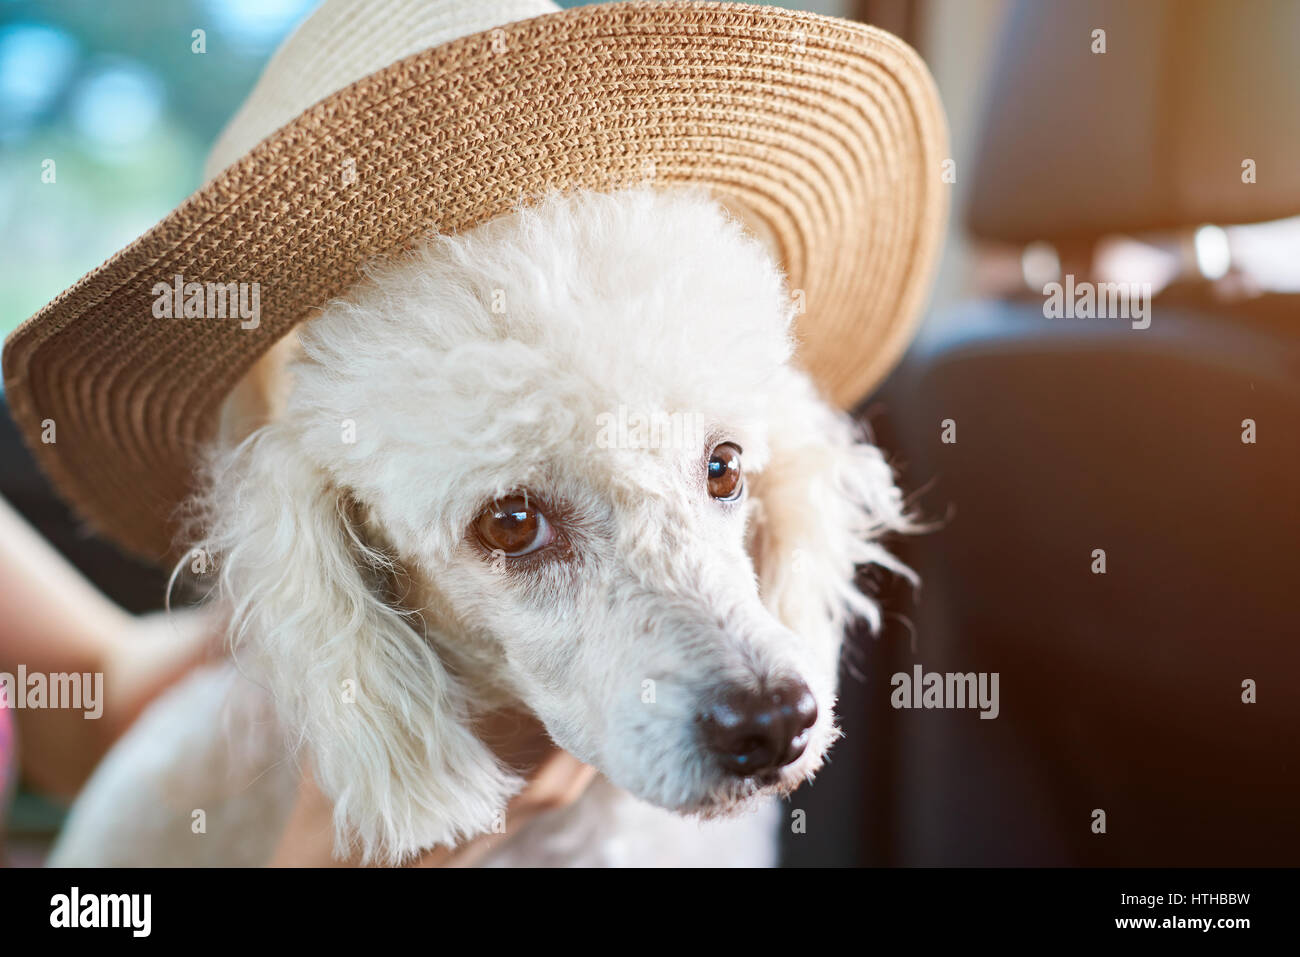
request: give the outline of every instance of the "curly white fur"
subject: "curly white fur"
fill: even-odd
[[[876,604],[854,586],[854,567],[869,562],[902,569],[875,540],[909,525],[890,468],[847,417],[829,408],[793,363],[791,300],[769,252],[705,194],[631,191],[550,198],[458,237],[437,237],[398,260],[375,265],[366,281],[304,325],[285,410],[241,443],[214,450],[199,514],[220,567],[220,599],[231,608],[233,654],[243,672],[271,692],[282,734],[308,752],[323,790],[334,803],[337,847],[388,863],[487,830],[519,783],[471,731],[472,715],[504,704],[537,714],[555,741],[635,797],[683,814],[724,815],[796,786],[817,771],[836,735],[833,710],[842,627],[851,615],[878,621]],[[812,688],[821,713],[806,752],[767,789],[720,773],[698,742],[697,714],[723,686],[767,681],[796,676]],[[550,559],[516,565],[486,557],[466,533],[475,515],[496,496],[525,488],[557,512],[566,546]],[[703,446],[610,447],[596,441],[600,417],[621,407],[642,414],[688,414],[705,427]],[[704,493],[702,465],[719,440],[742,446],[749,495],[737,506],[723,506]]]

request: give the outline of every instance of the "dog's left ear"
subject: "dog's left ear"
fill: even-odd
[[[881,618],[877,603],[855,585],[855,567],[871,562],[912,578],[912,573],[877,541],[888,531],[916,531],[905,513],[902,495],[880,450],[866,441],[863,430],[850,418],[826,405],[804,374],[789,369],[772,404],[769,463],[750,482],[750,493],[757,505],[748,543],[765,604],[787,627],[815,643],[832,669],[837,665],[843,630],[850,619],[862,617],[878,630]]]
[[[291,428],[272,422],[213,464],[204,518],[210,551],[218,563],[222,596],[232,613],[231,637],[236,663],[273,694],[282,724],[308,750],[320,788],[334,806],[337,854],[358,850],[366,861],[397,863],[435,845],[454,846],[463,839],[491,829],[519,784],[472,731],[464,692],[419,629],[393,602],[384,582],[392,562],[363,539],[349,497],[303,452]]]

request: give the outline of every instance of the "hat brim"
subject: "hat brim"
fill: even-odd
[[[13,415],[54,483],[94,527],[131,551],[158,560],[174,553],[179,507],[190,493],[196,457],[213,431],[222,401],[255,361],[318,307],[356,283],[363,262],[403,250],[433,231],[460,233],[550,190],[612,189],[650,181],[656,187],[703,186],[762,217],[805,308],[798,321],[799,359],[836,403],[849,406],[882,378],[905,348],[929,288],[948,204],[940,167],[946,148],[945,122],[928,70],[904,42],[872,27],[810,14],[734,4],[637,2],[575,8],[458,40],[402,60],[322,100],[229,167],[144,235],[53,301],[9,336],[3,370]],[[260,284],[260,320],[155,318],[156,285],[183,282]],[[55,442],[41,442],[43,423],[53,420]]]

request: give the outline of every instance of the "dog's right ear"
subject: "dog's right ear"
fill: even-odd
[[[863,617],[878,631],[881,614],[875,599],[859,591],[856,568],[873,563],[915,580],[913,573],[878,542],[885,534],[917,531],[883,454],[866,439],[857,423],[824,402],[806,375],[788,369],[772,383],[774,397],[770,419],[771,461],[749,484],[756,509],[749,544],[764,601],[782,622],[826,653],[833,668],[837,663],[846,622]]]
[[[472,732],[462,689],[410,619],[373,586],[389,560],[364,543],[351,523],[343,494],[301,451],[287,426],[271,423],[213,462],[199,517],[206,528],[205,550],[217,563],[221,597],[231,609],[231,646],[240,668],[271,691],[290,739],[307,748],[320,787],[334,805],[336,855],[360,850],[364,860],[396,863],[435,845],[450,846],[491,828],[520,784]]]

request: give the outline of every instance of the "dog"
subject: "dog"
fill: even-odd
[[[732,209],[704,192],[635,189],[551,195],[459,235],[438,235],[400,256],[371,264],[363,281],[299,327],[279,409],[245,436],[215,441],[194,507],[196,555],[229,622],[228,656],[162,696],[112,750],[76,803],[51,860],[56,865],[263,865],[292,806],[303,757],[333,808],[335,853],[392,866],[490,831],[522,781],[474,732],[474,717],[505,708],[533,715],[556,744],[600,775],[573,805],[544,814],[494,847],[485,864],[774,864],[781,798],[817,774],[838,734],[834,714],[843,631],[852,618],[879,625],[878,604],[855,584],[855,568],[868,563],[910,575],[880,539],[914,528],[889,463],[848,416],[832,408],[796,362],[795,302],[772,252]]]

